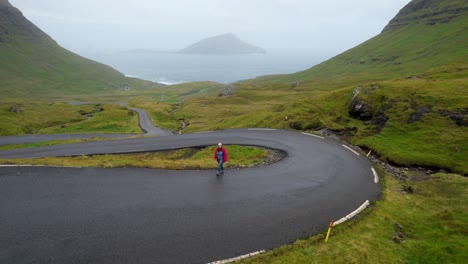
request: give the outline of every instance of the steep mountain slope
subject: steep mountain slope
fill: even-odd
[[[133,88],[151,86],[151,84],[127,78],[117,71],[107,66],[81,57],[61,47],[50,37],[23,16],[21,12],[10,4],[7,0],[0,0],[0,80],[0,91],[4,100],[8,98],[48,98],[52,96],[65,96],[89,94],[97,92],[111,94],[129,86]]]
[[[396,30],[411,24],[421,24],[432,25],[451,22],[452,20],[465,14],[468,8],[468,3],[462,0],[452,1],[428,0],[419,0],[411,2],[396,15],[384,29],[383,32]]]
[[[463,0],[416,0],[411,2],[401,10],[398,14],[385,28],[381,34],[333,58],[307,70],[289,75],[260,77],[249,82],[255,84],[264,83],[287,83],[295,81],[302,82],[306,88],[308,83],[313,83],[313,89],[329,90],[349,85],[353,82],[371,81],[414,76],[429,70],[450,65],[466,65],[468,58],[468,2]]]
[[[180,53],[195,54],[242,54],[263,53],[267,52],[263,49],[255,46],[251,44],[245,42],[239,39],[238,37],[231,33],[220,35],[204,39],[185,48],[178,52]]]

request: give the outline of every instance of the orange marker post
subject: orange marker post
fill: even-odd
[[[331,221],[330,222],[328,230],[326,237],[325,242],[328,242],[329,236],[331,232],[333,225],[334,221],[333,220]]]

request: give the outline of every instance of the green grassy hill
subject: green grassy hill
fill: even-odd
[[[340,135],[345,139],[366,149],[370,149],[384,160],[401,165],[425,166],[444,169],[467,174],[468,170],[468,71],[468,7],[467,1],[453,0],[442,1],[422,0],[413,0],[400,12],[379,35],[364,43],[310,69],[289,75],[266,76],[236,83],[239,88],[237,95],[230,98],[204,98],[184,103],[172,113],[178,117],[194,121],[187,131],[231,127],[272,127],[314,131],[326,128]],[[215,112],[196,107],[200,105],[222,106]],[[359,92],[352,101],[354,92]]]
[[[0,0],[0,80],[0,90],[3,100],[22,98],[47,99],[65,97],[70,97],[74,95],[83,96],[89,94],[101,94],[112,95],[120,93],[127,87],[135,89],[156,86],[151,83],[126,77],[122,74],[108,66],[81,57],[61,47],[50,37],[25,18],[19,10],[15,8],[6,0]]]
[[[399,13],[385,28],[381,34],[333,58],[307,70],[290,75],[266,76],[247,81],[247,83],[257,85],[274,84],[287,86],[291,82],[299,82],[303,88],[311,88],[317,90],[329,90],[339,88],[361,82],[392,79],[415,76],[428,71],[435,71],[440,68],[444,69],[448,66],[466,68],[468,60],[468,3],[463,0],[449,0],[445,1],[431,0],[416,0],[411,2],[404,8]]]

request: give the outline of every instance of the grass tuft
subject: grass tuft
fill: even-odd
[[[196,169],[216,169],[217,163],[212,156],[216,147],[206,147],[201,149],[197,149],[187,148],[175,150],[158,152],[131,154],[82,156],[74,157],[54,157],[23,159],[0,159],[1,164],[30,165],[68,166],[75,167],[101,167],[105,168],[128,167],[150,168],[157,169],[173,169],[177,170]],[[228,169],[233,169],[258,165],[267,158],[270,154],[269,150],[249,146],[227,145],[225,147],[228,152],[229,161],[224,166]]]

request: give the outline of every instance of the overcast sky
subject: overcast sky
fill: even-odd
[[[410,0],[190,0],[23,0],[8,0],[15,6],[21,10],[25,16],[67,49],[82,54],[97,52],[113,52],[139,48],[157,50],[178,50],[203,38],[230,32],[235,34],[243,40],[264,48],[269,52],[288,51],[305,52],[332,56],[346,50],[378,34],[383,28]]]

